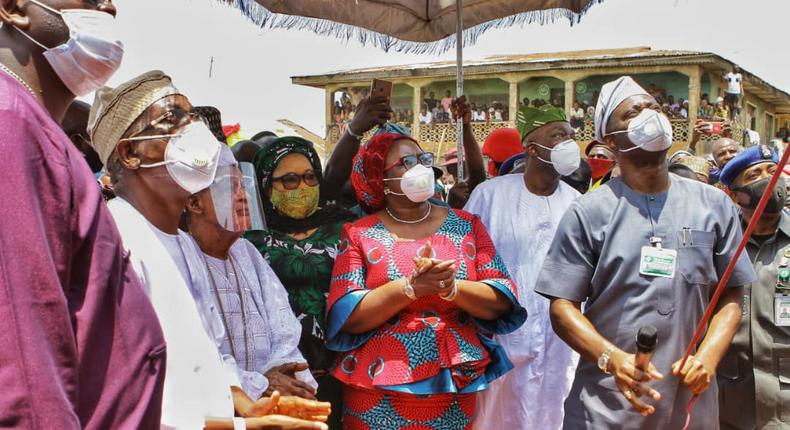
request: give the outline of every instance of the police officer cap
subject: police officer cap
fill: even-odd
[[[766,145],[758,145],[747,149],[737,155],[725,165],[720,174],[720,181],[729,188],[737,176],[746,169],[757,164],[768,162],[772,162],[778,165],[779,159],[777,154]]]

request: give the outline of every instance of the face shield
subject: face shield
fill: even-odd
[[[251,228],[248,230],[263,230],[267,228],[260,196],[259,183],[254,165],[249,162],[240,162],[239,166],[245,185],[245,191],[247,198],[248,205],[250,209]]]
[[[217,223],[225,229],[232,232],[245,232],[249,230],[261,230],[265,228],[264,218],[253,167],[250,163],[242,163],[238,166],[228,166],[218,167],[215,179],[209,189],[216,217]]]

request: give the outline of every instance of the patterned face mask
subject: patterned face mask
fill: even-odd
[[[272,188],[271,203],[278,211],[284,215],[294,219],[304,219],[312,215],[318,209],[319,197],[319,186],[312,186],[284,192]]]

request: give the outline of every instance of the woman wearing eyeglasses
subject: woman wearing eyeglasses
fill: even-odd
[[[489,383],[513,367],[502,350],[492,339],[492,334],[510,333],[526,321],[526,310],[517,303],[515,286],[481,221],[467,212],[441,207],[427,202],[433,194],[433,154],[425,153],[413,139],[404,135],[385,133],[376,136],[360,149],[354,160],[352,180],[357,199],[370,216],[345,226],[333,273],[327,312],[327,346],[341,353],[331,374],[344,383],[344,428],[348,430],[432,429],[471,429],[476,393],[486,389]]]
[[[256,154],[253,160],[261,187],[261,198],[266,218],[267,230],[249,232],[244,236],[253,243],[266,259],[288,292],[290,305],[303,327],[299,347],[319,385],[316,398],[332,403],[332,415],[328,423],[332,429],[340,428],[340,417],[342,413],[342,385],[328,374],[336,355],[325,347],[325,309],[332,268],[339,245],[342,225],[353,220],[355,216],[338,206],[322,204],[322,169],[318,155],[309,141],[296,137],[277,138]],[[280,367],[275,367],[266,374],[270,384],[282,392],[283,388],[277,388],[277,380],[286,385],[293,383],[293,371],[285,363]]]

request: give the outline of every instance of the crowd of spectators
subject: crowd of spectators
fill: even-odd
[[[443,99],[437,99],[434,92],[429,92],[428,97],[424,99],[421,111],[419,117],[420,123],[425,124],[448,123],[452,122],[451,104],[455,99],[452,95],[452,90],[447,90]],[[495,100],[488,103],[479,105],[474,102],[470,103],[471,113],[472,122],[498,122],[507,121],[509,117],[509,107],[505,104]]]
[[[425,124],[448,123],[452,122],[450,108],[454,98],[451,90],[446,90],[443,98],[437,98],[435,92],[431,91],[423,101],[421,111],[417,113],[420,123]],[[671,119],[687,119],[689,115],[689,100],[669,94],[666,89],[658,87],[655,83],[651,83],[646,90],[660,103],[663,112]],[[471,103],[472,122],[500,122],[509,120],[509,106],[493,99],[491,102],[483,104]],[[708,94],[702,94],[697,114],[697,118],[712,121],[723,121],[731,118],[731,109],[722,96],[712,101]],[[579,131],[585,129],[585,123],[593,121],[595,111],[594,100],[576,100],[567,115],[573,127]],[[353,119],[355,108],[350,94],[344,92],[340,100],[336,100],[333,109],[333,124],[343,124]],[[564,102],[557,99],[547,100],[540,98],[531,100],[525,96],[520,104],[537,108],[545,106],[564,107]],[[393,112],[393,122],[411,124],[414,120],[415,111],[407,108],[401,109],[396,108]]]

